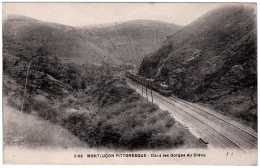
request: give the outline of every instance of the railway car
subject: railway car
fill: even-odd
[[[132,73],[127,71],[126,73],[126,77],[141,84],[145,85],[149,88],[159,92],[161,94],[165,96],[171,96],[172,92],[171,88],[166,84],[164,83],[166,82],[160,81],[154,81],[154,79],[148,79],[138,75]]]
[[[172,92],[172,91],[168,85],[161,81],[153,81],[151,84],[152,89],[157,91],[161,94],[165,96],[171,96]]]

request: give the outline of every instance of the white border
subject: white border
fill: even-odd
[[[209,0],[202,0],[198,1],[194,0],[193,1],[181,0],[174,0],[176,1],[166,0],[161,1],[155,0],[144,0],[140,1],[136,0],[130,0],[126,1],[122,0],[116,0],[112,1],[106,0],[78,0],[74,1],[62,0],[54,0],[56,1],[48,0],[28,0],[24,1],[20,0],[1,0],[1,4],[0,5],[2,10],[2,3],[5,2],[175,2],[173,3],[182,2],[188,2],[193,3],[200,2],[221,3],[236,2],[257,3],[257,11],[259,11],[259,5],[256,0],[251,1],[245,0],[230,0],[226,1],[222,0],[215,1]],[[27,167],[29,166],[27,165],[3,165],[3,138],[3,133],[4,132],[0,131],[1,142],[0,149],[1,166],[6,167]],[[71,167],[76,165],[30,165],[29,167],[45,167],[47,166],[51,168],[53,167],[57,168],[58,167]],[[1,65],[0,74],[0,83],[1,81],[0,88],[0,92],[2,96],[2,59],[0,59],[0,67]],[[79,165],[76,167],[87,167],[85,166],[92,167],[98,167],[96,168],[105,167],[102,165]],[[258,40],[259,38],[259,32],[258,30],[259,26],[259,22],[258,13],[257,16],[257,38]],[[0,28],[1,44],[0,48],[1,54],[2,56],[2,25]],[[257,80],[258,84],[257,89],[258,87],[258,96],[260,92],[259,89],[259,81],[260,83],[259,76],[259,67],[257,71],[258,75],[257,74],[258,79]],[[181,165],[183,166],[177,165],[171,165],[177,168],[185,167],[188,165]],[[2,120],[2,114],[0,117],[1,118],[0,122],[1,128],[1,130],[3,130],[2,125],[3,125]],[[139,168],[144,167],[143,165],[134,165],[134,167]],[[257,54],[258,52],[259,54],[259,44],[257,39]],[[117,165],[106,165],[106,167],[114,167]],[[118,165],[121,167],[129,167],[131,166],[123,165]],[[0,102],[1,108],[2,106],[2,97],[1,95]],[[187,166],[190,167],[202,167],[199,165],[195,165],[197,166]],[[257,63],[259,66],[259,59],[257,56]],[[259,116],[258,118],[258,127],[259,125]],[[260,156],[258,154],[258,162],[259,160]],[[168,166],[159,166],[162,167],[170,167]],[[2,11],[0,15],[2,19]],[[155,167],[156,165],[152,166],[148,167]],[[205,167],[211,167],[209,166],[202,166]],[[230,167],[236,167],[234,166],[227,166]],[[259,103],[259,97],[258,99],[258,105]],[[216,167],[221,167],[219,166],[213,166]],[[244,166],[247,167],[252,167],[250,166]],[[2,112],[2,107],[1,110]]]

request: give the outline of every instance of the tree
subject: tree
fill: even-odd
[[[83,89],[83,92],[86,88],[86,80],[84,79],[82,80],[81,81],[81,89]]]

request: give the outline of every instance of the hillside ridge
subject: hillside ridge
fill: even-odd
[[[159,49],[145,57],[139,69],[139,74],[151,78],[157,78],[165,81],[173,88],[173,92],[181,98],[191,101],[209,104],[215,109],[223,111],[229,115],[235,116],[249,123],[254,120],[252,127],[256,128],[256,89],[257,85],[256,62],[256,21],[255,8],[250,6],[232,6],[222,7],[205,14],[190,24],[182,28],[174,34],[168,37],[168,38]],[[245,99],[243,102],[237,99]],[[237,106],[243,106],[240,110]]]
[[[78,27],[69,26],[60,24],[41,21],[28,17],[16,15],[10,15],[3,23],[3,35],[4,49],[9,48],[11,44],[20,45],[21,44],[31,48],[33,50],[39,47],[43,47],[50,48],[52,55],[57,56],[65,62],[72,62],[80,64],[85,62],[89,62],[101,64],[102,59],[112,65],[119,65],[123,62],[127,63],[138,64],[145,55],[147,53],[160,46],[161,42],[170,34],[178,30],[180,27],[174,24],[164,22],[152,21],[132,21],[121,23],[113,23],[115,24],[110,26],[98,25],[99,26],[89,28],[84,26]]]

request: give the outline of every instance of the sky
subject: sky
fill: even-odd
[[[79,26],[96,24],[109,23],[114,22],[140,19],[165,21],[166,22],[173,23],[184,26],[190,23],[198,18],[202,15],[211,10],[219,7],[224,4],[218,3],[3,3],[3,19],[5,19],[9,14],[13,14],[26,16],[34,18],[39,20],[44,21],[63,24],[73,26]]]

